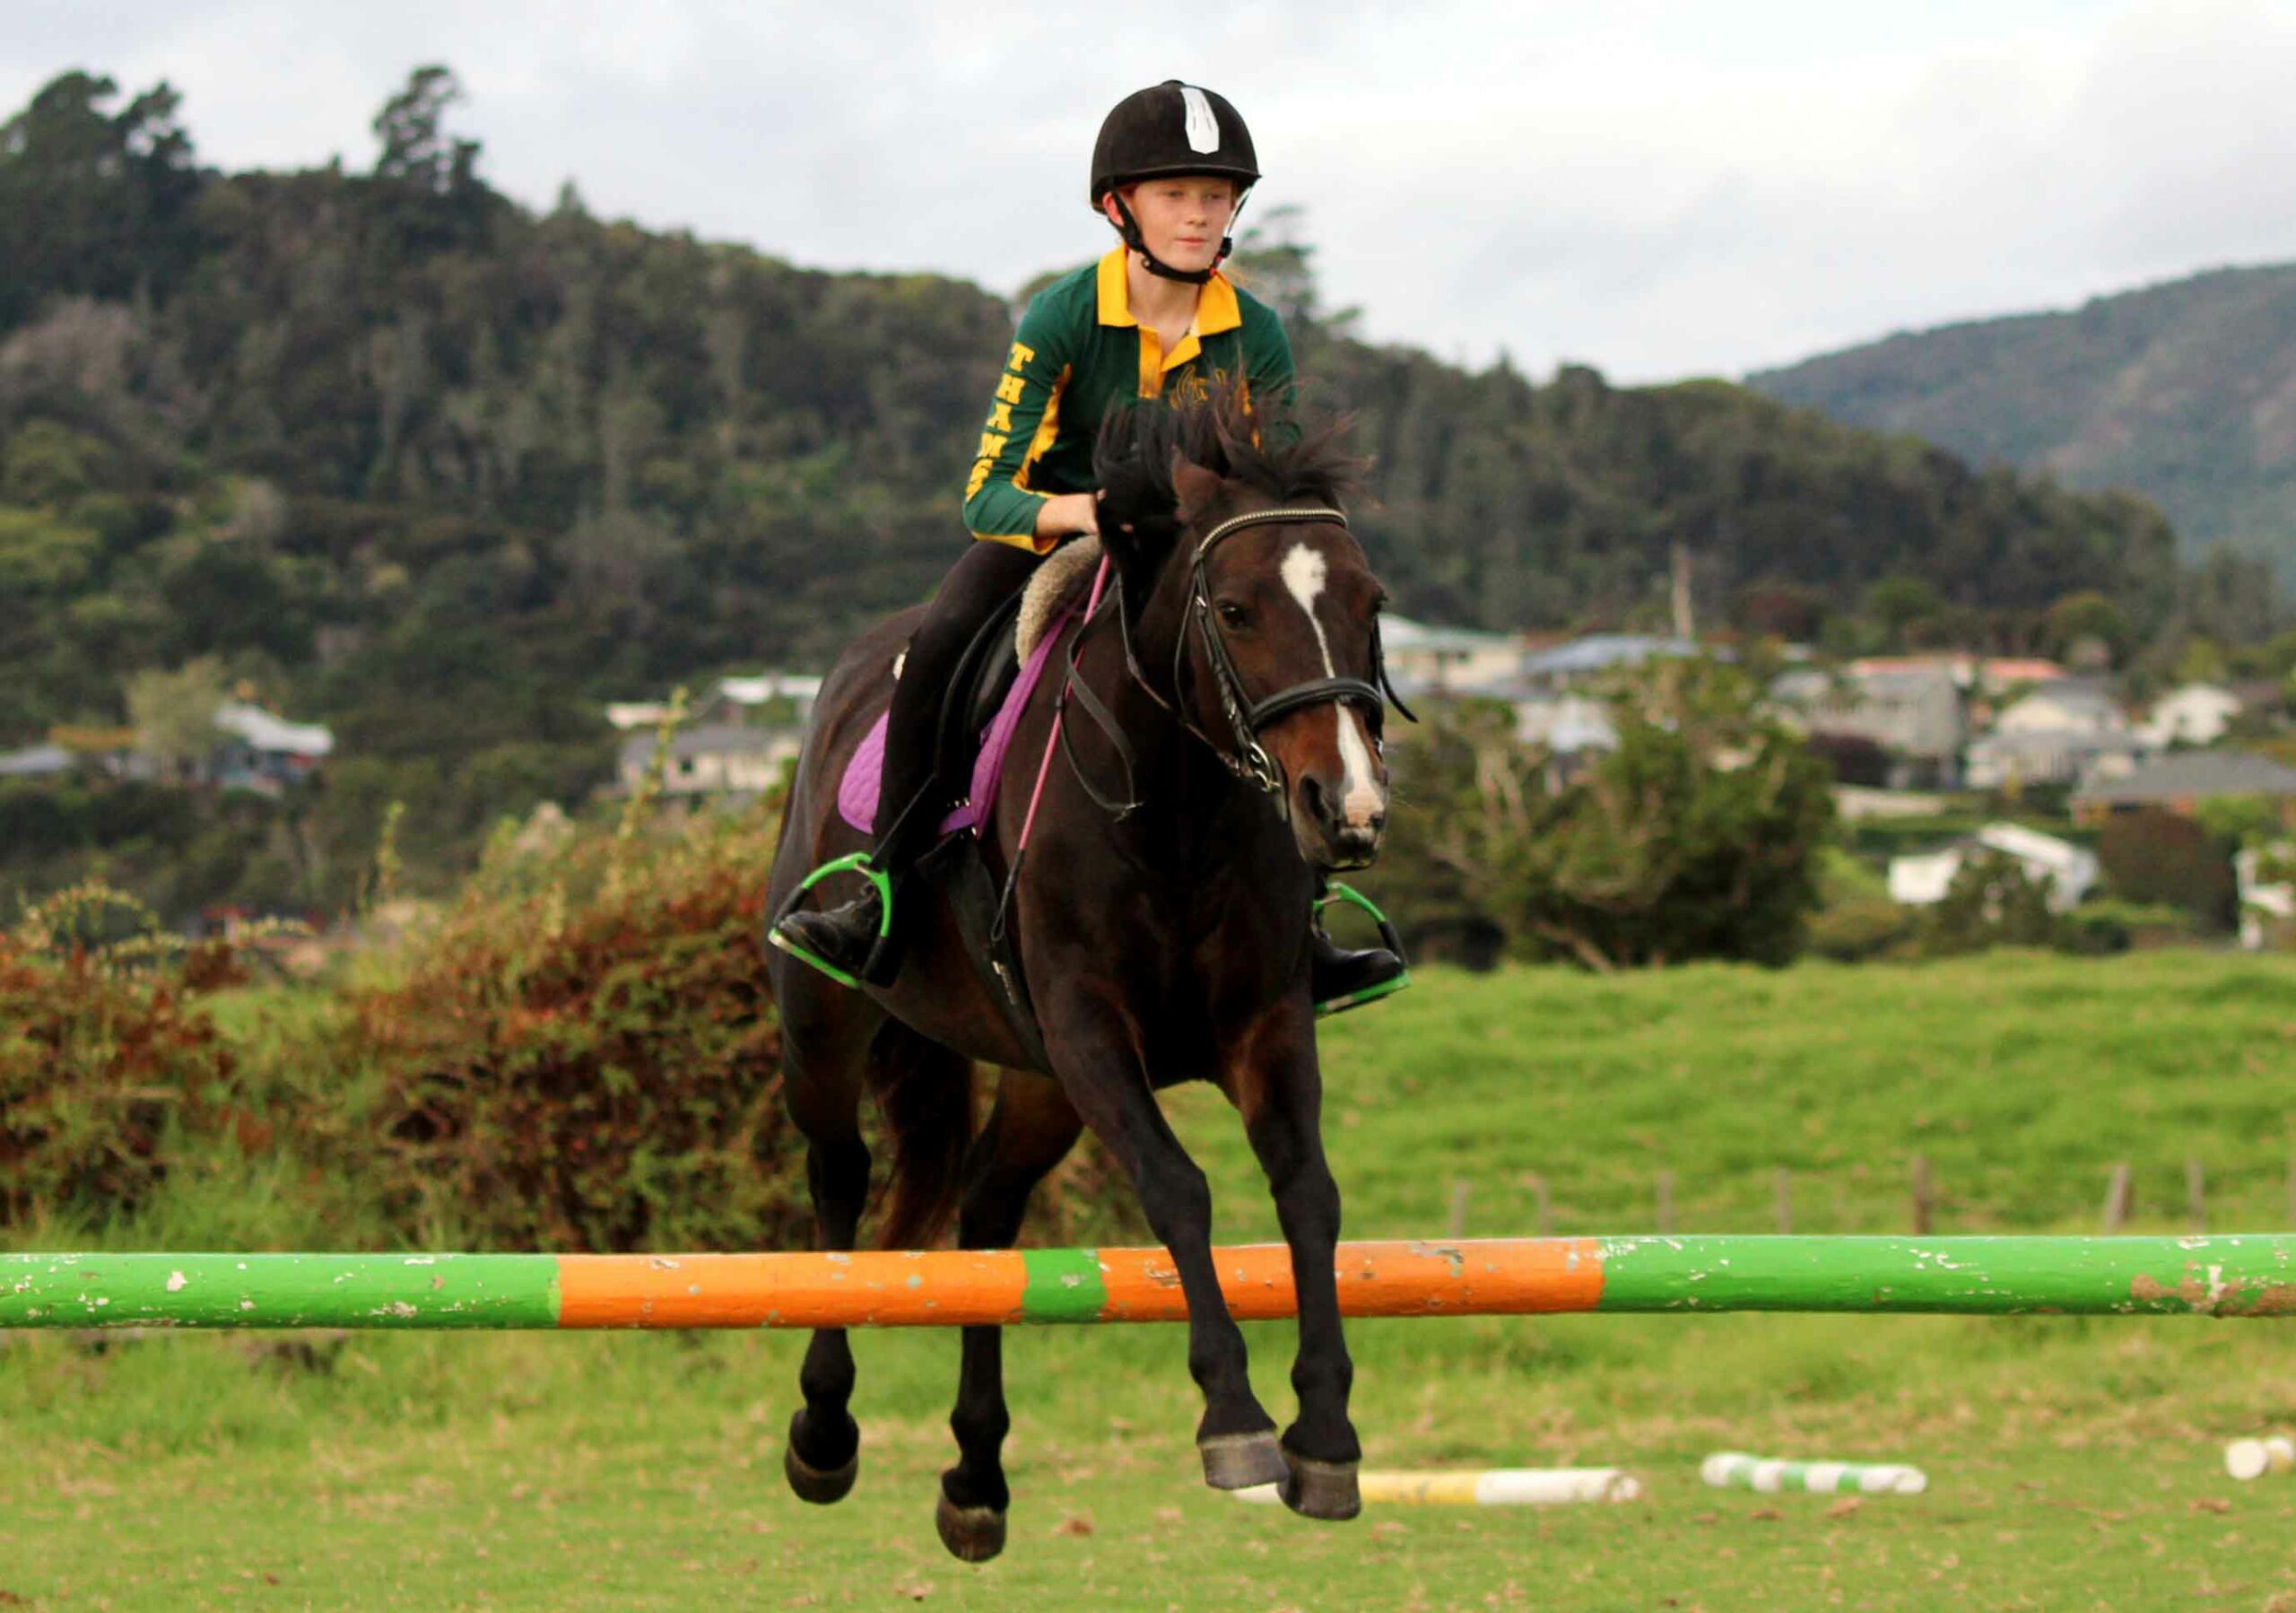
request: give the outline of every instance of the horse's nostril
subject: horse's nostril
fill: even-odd
[[[1319,822],[1328,822],[1329,816],[1325,791],[1312,775],[1302,777],[1300,786],[1301,796],[1309,814]]]

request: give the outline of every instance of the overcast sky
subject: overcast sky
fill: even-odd
[[[743,241],[807,266],[946,270],[1003,290],[1102,250],[1107,238],[1083,201],[1090,147],[1102,113],[1130,89],[1175,75],[1225,92],[1250,121],[1267,177],[1252,205],[1305,207],[1329,303],[1361,307],[1367,333],[1481,364],[1504,350],[1535,373],[1578,359],[1628,381],[1745,371],[1908,327],[2048,306],[2228,263],[2296,259],[2296,1],[1922,0],[1895,7],[1815,0],[1262,4],[893,5],[862,0],[614,0],[613,4],[436,0],[328,6],[274,0],[9,0],[0,39],[0,105],[12,112],[57,71],[85,65],[137,90],[164,77],[178,89],[203,161],[229,168],[372,161],[371,116],[420,62],[450,65],[469,92],[452,126],[484,144],[483,173],[521,201],[545,207],[571,176],[593,211]]]

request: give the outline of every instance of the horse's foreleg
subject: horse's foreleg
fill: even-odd
[[[1056,1082],[1031,1074],[1004,1077],[991,1116],[969,1153],[960,1221],[960,1244],[964,1249],[1008,1249],[1017,1238],[1034,1185],[1073,1147],[1082,1123]],[[1001,1463],[1001,1447],[1010,1426],[1002,1373],[1001,1327],[974,1326],[964,1329],[960,1387],[950,1423],[960,1450],[959,1462],[943,1473],[935,1522],[945,1547],[961,1560],[978,1563],[996,1556],[1004,1543],[1009,1490]]]
[[[810,1069],[795,1056],[802,1036],[785,1011],[785,1097],[794,1119],[808,1141],[807,1181],[816,1222],[816,1246],[824,1251],[852,1250],[867,1195],[871,1160],[858,1132],[859,1077],[857,1068],[847,1074],[840,1060],[824,1059],[831,1070]],[[791,1417],[784,1469],[793,1491],[804,1501],[827,1505],[848,1494],[857,1478],[859,1434],[848,1407],[857,1374],[845,1329],[822,1329],[813,1332],[799,1375],[804,1404]]]
[[[1234,1087],[1251,1144],[1265,1170],[1292,1261],[1297,1298],[1298,1349],[1292,1377],[1300,1413],[1281,1441],[1290,1469],[1281,1491],[1286,1504],[1306,1516],[1330,1519],[1352,1518],[1360,1510],[1357,1473],[1361,1450],[1348,1412],[1353,1370],[1344,1340],[1335,1277],[1335,1254],[1341,1222],[1341,1197],[1326,1159],[1320,1131],[1321,1086],[1311,1024],[1256,1039],[1250,1069],[1237,1072]]]
[[[1174,1260],[1189,1312],[1188,1367],[1206,1402],[1196,1438],[1208,1486],[1234,1490],[1283,1479],[1289,1472],[1274,1434],[1274,1424],[1251,1391],[1245,1342],[1224,1302],[1212,1255],[1210,1193],[1207,1181],[1165,1121],[1126,1026],[1101,1003],[1073,991],[1046,1019],[1048,1047],[1069,1100],[1132,1179],[1150,1226]]]

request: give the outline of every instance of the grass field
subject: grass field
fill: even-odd
[[[1179,1329],[1029,1330],[1011,1341],[1013,1528],[1004,1558],[970,1569],[942,1554],[929,1516],[956,1366],[953,1336],[891,1332],[860,1337],[861,1486],[840,1507],[805,1509],[784,1489],[778,1459],[803,1338],[778,1336],[20,1337],[0,1342],[0,1608],[634,1608],[854,1606],[1285,1608],[2296,1607],[2296,1479],[2235,1486],[2218,1465],[2223,1439],[2296,1423],[2296,1336],[2266,1323],[1744,1317],[1396,1321],[1352,1325],[1366,1460],[1377,1465],[1628,1464],[1646,1478],[1648,1500],[1613,1507],[1483,1513],[1392,1507],[1335,1527],[1235,1504],[1197,1482]],[[1549,1181],[1559,1232],[1647,1230],[1653,1172],[1670,1169],[1683,1230],[1768,1231],[1775,1167],[1795,1171],[1797,1231],[1900,1229],[1908,1157],[1933,1160],[1944,1231],[2089,1230],[2112,1162],[2138,1168],[2138,1228],[2181,1225],[2185,1158],[2206,1162],[2213,1225],[2281,1227],[2296,1085],[2296,965],[2180,953],[2093,963],[2015,955],[1909,969],[1694,970],[1600,981],[1552,972],[1445,976],[1329,1031],[1330,1139],[1354,1236],[1437,1231],[1456,1177],[1471,1181],[1470,1232],[1526,1231],[1533,1171]],[[1932,1473],[1928,1495],[1862,1502],[1707,1491],[1696,1459],[1724,1445],[1772,1453],[1914,1460]],[[1176,1120],[1213,1177],[1223,1240],[1270,1235],[1273,1218],[1232,1120],[1208,1094],[1177,1094]],[[222,1210],[226,1182],[205,1181],[106,1242],[263,1241],[260,1204]],[[1285,1416],[1290,1328],[1251,1329],[1262,1397]],[[264,1001],[248,998],[234,1016],[252,1038]]]

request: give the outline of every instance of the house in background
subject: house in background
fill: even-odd
[[[1959,779],[1961,750],[1967,737],[1962,693],[1951,668],[1940,660],[1859,670],[1854,667],[1839,677],[1813,668],[1791,671],[1776,679],[1769,692],[1788,723],[1816,738],[1853,738],[1876,745],[1890,756],[1888,789],[1952,788]]]
[[[1603,755],[1619,749],[1620,738],[1607,702],[1578,694],[1554,695],[1518,690],[1509,702],[1515,713],[1515,737],[1518,744],[1549,752],[1544,772],[1549,789],[1558,790],[1579,780]]]
[[[140,748],[113,754],[117,761],[106,769],[123,778],[248,790],[276,798],[290,786],[311,778],[334,752],[332,731],[324,725],[290,722],[246,701],[226,700],[219,705],[213,719],[216,739],[205,754],[172,766]],[[89,748],[66,740],[68,747],[84,752]]]
[[[2213,684],[2192,684],[2177,689],[2155,702],[2139,731],[2154,747],[2164,750],[2175,745],[2207,746],[2222,738],[2245,704],[2232,691]]]
[[[1688,639],[1636,634],[1593,634],[1521,658],[1519,681],[1536,689],[1559,690],[1587,685],[1613,673],[1638,668],[1653,659],[1691,658],[1702,653],[1700,645]]]
[[[331,731],[323,725],[291,723],[245,702],[227,701],[218,710],[213,723],[227,737],[207,760],[204,772],[208,780],[220,788],[246,789],[274,796],[313,775],[334,749]]]
[[[2039,785],[2069,785],[2126,775],[2153,749],[2149,741],[2134,731],[2109,690],[2100,684],[2068,678],[2042,685],[2002,709],[1991,731],[1969,745],[1964,782],[1975,789],[2012,789]]]
[[[1402,686],[1429,693],[1472,691],[1514,678],[1524,658],[1522,644],[1510,635],[1472,629],[1430,625],[1387,613],[1381,619],[1379,636],[1390,676]]]
[[[1892,858],[1887,873],[1891,899],[1905,905],[1932,905],[1943,900],[1961,870],[1970,860],[1991,851],[2012,857],[2036,885],[2046,882],[2050,910],[2063,913],[2076,905],[2098,882],[2100,868],[2094,853],[2061,839],[2006,822],[1986,825],[1970,838],[1936,851]]]
[[[672,738],[662,784],[665,797],[691,798],[715,795],[754,796],[779,783],[785,766],[796,759],[803,745],[801,730],[713,724],[680,729]],[[659,743],[653,732],[636,732],[622,740],[618,758],[615,792],[627,796],[639,789]]]
[[[1993,731],[2003,734],[2124,734],[2131,731],[2126,716],[2106,686],[2083,680],[2064,679],[2038,687],[2003,709],[1996,720]]]
[[[2241,947],[2254,952],[2270,946],[2285,947],[2296,935],[2296,889],[2283,879],[2267,881],[2260,878],[2261,855],[2252,847],[2235,853],[2234,865],[2239,911],[2239,933]],[[2296,853],[2296,847],[2284,842],[2271,848],[2275,859],[2284,867]]]
[[[2140,737],[2127,731],[2039,730],[1987,734],[1972,742],[1966,751],[1963,783],[1973,789],[2011,790],[2035,786],[2072,785],[2129,775],[2152,751]]]
[[[810,717],[823,680],[820,676],[770,672],[754,676],[726,676],[690,711],[689,720],[697,725],[761,726],[802,728]],[[608,702],[604,708],[608,722],[621,732],[657,728],[668,713],[670,702],[664,701]]]
[[[772,672],[754,676],[730,676],[720,680],[716,693],[695,712],[697,722],[730,721],[739,724],[762,721],[766,726],[802,728],[809,721],[823,681],[821,676]]]
[[[72,772],[79,762],[74,753],[58,745],[46,743],[0,754],[0,778],[47,778]]]
[[[1938,652],[1865,658],[1849,663],[1848,671],[1857,677],[1877,673],[1940,671],[1948,676],[1963,693],[1973,697],[1994,698],[2022,686],[2054,683],[2066,678],[2067,670],[2057,662],[2034,658],[1988,658],[1961,651]]]
[[[2260,798],[2275,804],[2283,822],[2296,829],[2296,770],[2246,752],[2213,750],[2177,752],[2156,757],[2122,777],[2094,779],[2074,792],[2071,801],[2076,822],[2097,823],[2112,814],[2153,808],[2192,816],[2203,801],[2228,798]]]

